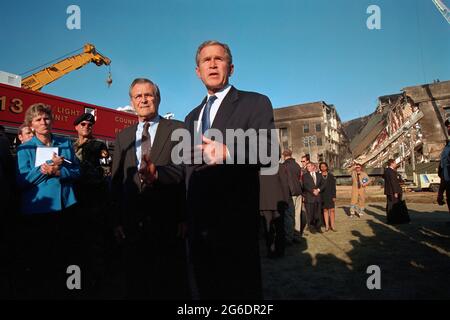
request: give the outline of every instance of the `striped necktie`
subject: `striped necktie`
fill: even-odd
[[[211,128],[210,115],[211,106],[212,106],[214,102],[217,98],[215,95],[211,95],[213,96],[210,96],[203,111],[201,122],[202,122],[202,134],[206,133],[204,132]]]
[[[144,156],[146,155],[150,155],[151,149],[151,137],[149,132],[150,122],[145,122],[143,129],[141,141],[141,161],[140,168],[143,168],[145,165]]]

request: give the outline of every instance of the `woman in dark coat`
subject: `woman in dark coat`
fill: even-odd
[[[321,162],[319,166],[322,176],[323,181],[325,181],[325,186],[323,192],[321,192],[322,207],[324,216],[325,226],[326,227],[325,231],[330,231],[328,230],[336,231],[335,224],[335,212],[336,190],[336,180],[333,174],[329,173],[327,163]]]
[[[402,199],[402,195],[403,193],[397,173],[397,165],[394,159],[389,159],[387,163],[387,167],[384,172],[384,187],[385,185],[384,194],[386,195],[387,203],[386,207],[387,217],[387,224],[396,224],[409,223],[410,219],[406,205]]]

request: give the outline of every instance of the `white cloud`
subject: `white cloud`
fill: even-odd
[[[128,105],[123,107],[118,107],[116,110],[130,113],[135,114],[136,114],[136,113],[133,107],[132,107]]]

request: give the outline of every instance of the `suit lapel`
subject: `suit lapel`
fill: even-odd
[[[235,110],[238,99],[238,93],[237,89],[232,86],[222,102],[215,117],[211,127],[219,130],[223,133],[225,133],[227,122]],[[192,133],[196,132],[195,121],[200,121],[199,118],[202,109],[206,102],[207,97],[205,97],[201,103],[192,114],[192,117],[189,124],[190,128],[189,129]]]
[[[195,125],[195,122],[200,120],[199,119],[200,113],[203,107],[206,102],[206,97],[205,97],[199,106],[196,107],[193,112],[190,119],[187,119],[187,123],[188,127],[187,129],[191,132],[192,136],[196,133],[197,129]]]
[[[136,143],[135,145],[136,140],[136,136],[137,126],[139,125],[135,124],[127,133],[129,134],[125,135],[126,142],[125,140],[125,146],[127,146],[128,151],[131,152],[132,152],[132,157],[136,165],[138,162],[136,155]]]
[[[152,161],[152,162],[157,163],[158,159],[159,158],[164,147],[164,146],[169,138],[171,132],[171,128],[172,124],[171,122],[163,118],[161,118],[159,122],[154,140],[151,150],[150,154]]]
[[[316,187],[319,187],[321,185],[322,181],[322,176],[321,172],[316,172]]]
[[[124,149],[126,153],[131,153],[126,158],[130,159],[133,163],[129,164],[132,168],[136,168],[136,169],[133,174],[132,178],[135,184],[140,188],[141,183],[138,175],[137,172],[138,169],[137,166],[138,161],[136,155],[136,133],[138,124],[131,126],[125,133],[124,136],[124,140],[122,143],[122,148],[126,148]]]
[[[313,187],[313,189],[317,188],[318,182],[318,177],[316,172],[316,182],[315,184],[314,179],[311,172],[309,172],[306,174],[310,177],[307,178],[310,180],[311,184]]]
[[[238,100],[238,91],[232,86],[222,102],[215,117],[211,127],[220,130],[224,134],[227,127],[227,123],[233,113],[236,109],[236,105]]]

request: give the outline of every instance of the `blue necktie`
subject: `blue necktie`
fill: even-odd
[[[217,98],[215,95],[211,95],[213,96],[210,96],[203,111],[202,118],[201,123],[202,121],[202,134],[204,134],[206,130],[207,130],[211,127],[210,118],[210,113],[211,107]]]

